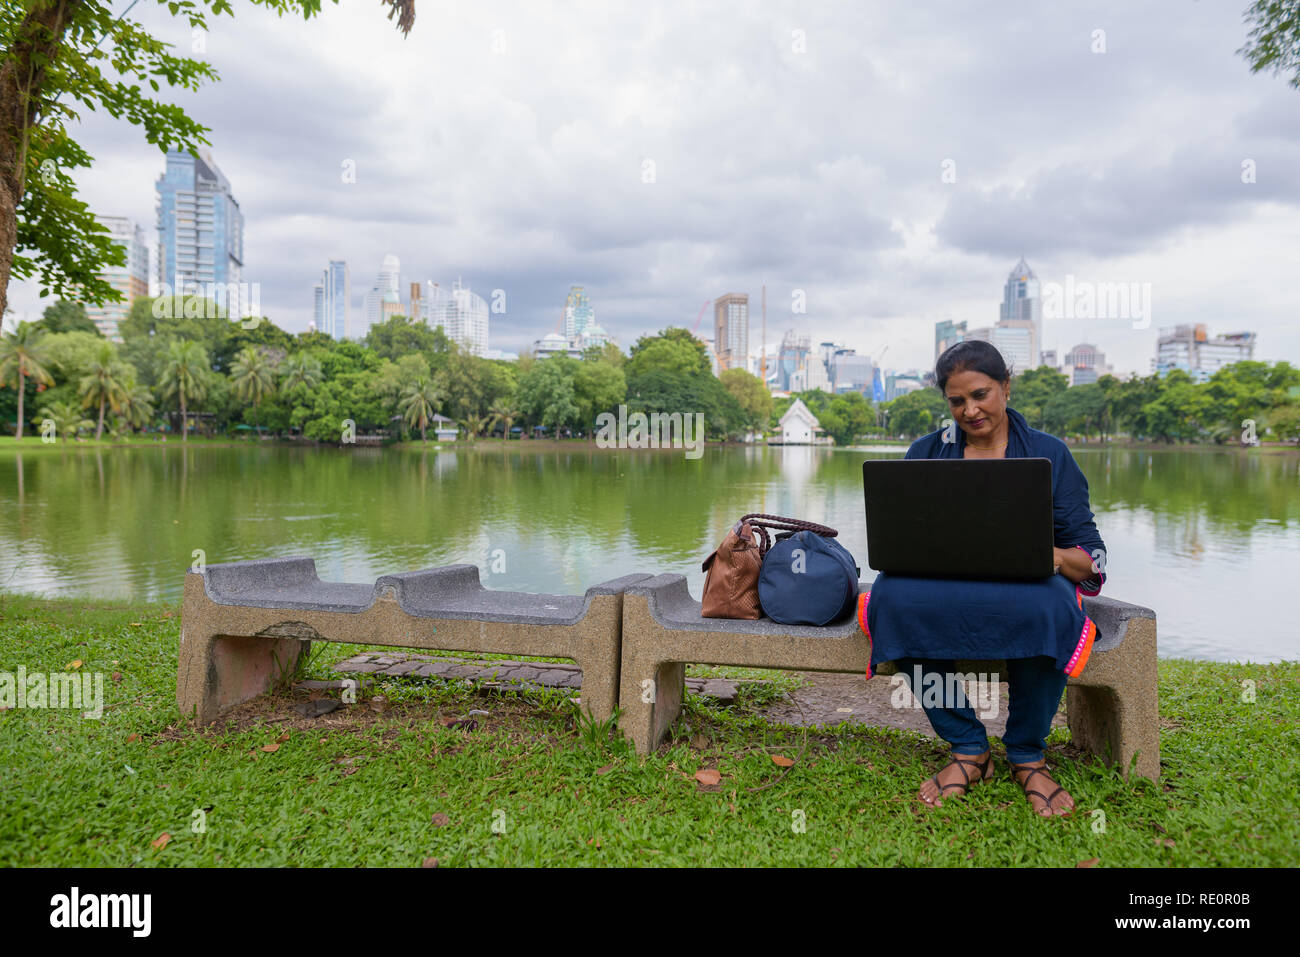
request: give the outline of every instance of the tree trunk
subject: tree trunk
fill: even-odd
[[[16,210],[25,193],[25,175],[30,131],[44,99],[43,91],[47,70],[44,64],[54,62],[58,56],[64,32],[79,0],[46,0],[27,13],[15,34],[16,39],[0,66],[0,220],[0,317],[7,310],[7,292],[17,240]]]
[[[98,422],[95,437],[96,442],[101,440],[104,425],[105,407],[105,399],[102,395],[99,405]]]
[[[421,435],[422,443],[427,444],[427,436],[426,432],[427,428],[427,421],[422,419],[421,422]]]
[[[21,440],[23,436],[24,410],[25,376],[21,364],[19,366],[17,409],[16,440]]]
[[[180,406],[182,417],[182,439],[183,443],[187,443],[187,422],[188,424],[185,396],[183,388],[179,389]]]

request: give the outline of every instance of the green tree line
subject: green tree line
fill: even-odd
[[[120,345],[104,339],[80,307],[62,301],[48,308],[39,323],[23,323],[0,342],[0,429],[17,434],[50,419],[62,439],[164,430],[179,433],[183,441],[194,428],[208,435],[247,431],[337,443],[349,421],[358,433],[426,439],[438,415],[450,418],[468,438],[491,434],[592,435],[598,415],[626,404],[631,412],[704,412],[707,438],[721,440],[768,428],[772,399],[755,376],[732,369],[721,380],[712,375],[704,346],[682,328],[642,337],[627,356],[614,345],[589,350],[581,361],[565,355],[509,361],[484,359],[466,352],[440,330],[399,315],[371,328],[363,342],[337,341],[319,332],[292,335],[268,320],[229,320],[215,303],[140,298],[119,325]]]
[[[1175,369],[1163,377],[1154,374],[1123,381],[1107,374],[1094,383],[1069,386],[1067,376],[1045,365],[1025,372],[1011,380],[1009,405],[1024,415],[1030,426],[1063,437],[1077,437],[1105,441],[1119,435],[1143,442],[1239,444],[1252,422],[1255,437],[1283,441],[1300,441],[1300,370],[1285,362],[1242,361],[1219,369],[1205,382],[1197,383],[1184,371]],[[928,388],[906,394],[881,406],[886,434],[914,437],[935,430],[950,413],[938,389]]]
[[[773,398],[757,377],[739,368],[713,375],[705,345],[681,327],[640,337],[626,355],[613,344],[589,350],[580,361],[565,355],[509,361],[484,359],[466,352],[440,330],[399,315],[371,328],[363,342],[337,341],[317,331],[292,335],[266,319],[229,321],[214,303],[143,298],[136,300],[119,328],[122,344],[103,339],[80,305],[60,301],[0,340],[0,429],[18,434],[49,419],[63,439],[161,430],[226,435],[249,431],[337,444],[348,421],[360,433],[426,440],[437,415],[453,420],[465,436],[532,434],[579,437],[593,435],[598,415],[626,405],[630,413],[703,413],[708,440],[735,440],[772,431],[796,397]],[[1069,387],[1066,375],[1044,366],[1013,378],[1010,403],[1035,427],[1058,435],[1106,439],[1121,434],[1148,442],[1239,442],[1249,421],[1259,439],[1297,440],[1300,431],[1300,368],[1252,361],[1235,363],[1199,385],[1181,371],[1121,382],[1109,374],[1096,383]],[[917,436],[936,429],[949,413],[941,395],[930,387],[875,406],[858,392],[831,395],[817,389],[798,394],[837,445],[847,445],[864,436]]]

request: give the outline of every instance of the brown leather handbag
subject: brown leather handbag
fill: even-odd
[[[701,564],[706,573],[700,617],[754,620],[763,617],[758,592],[758,581],[763,559],[771,544],[768,529],[780,532],[808,530],[830,537],[838,536],[837,530],[816,523],[759,513],[744,516],[727,534],[716,550]]]

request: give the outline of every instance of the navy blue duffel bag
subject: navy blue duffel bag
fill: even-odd
[[[763,612],[771,619],[781,624],[822,626],[842,619],[853,613],[858,595],[858,570],[852,555],[833,538],[804,528],[776,541],[765,553],[758,580],[758,596]],[[835,536],[835,530],[816,525]]]

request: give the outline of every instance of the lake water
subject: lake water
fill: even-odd
[[[0,591],[177,600],[196,549],[210,563],[273,556],[312,555],[325,580],[371,581],[380,574],[459,562],[477,564],[487,588],[577,594],[590,585],[631,572],[684,573],[696,598],[704,579],[699,565],[740,515],[753,511],[795,516],[835,526],[869,581],[861,482],[862,460],[902,456],[898,449],[711,448],[694,461],[680,451],[518,447],[445,451],[264,447],[183,449],[173,442],[164,447],[0,453]],[[1286,603],[1300,565],[1300,456],[1238,451],[1075,449],[1075,457],[1089,480],[1093,510],[1108,551],[1106,595],[1156,609],[1161,655],[1220,660],[1276,661],[1300,658],[1300,630]]]

